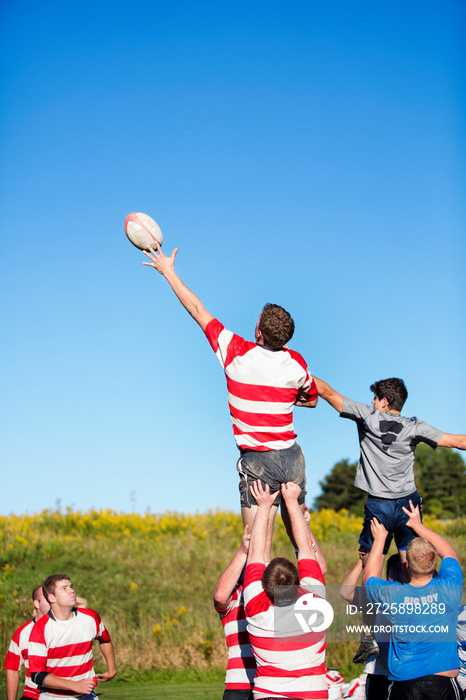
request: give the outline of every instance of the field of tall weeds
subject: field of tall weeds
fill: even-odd
[[[226,650],[222,628],[213,607],[212,596],[216,581],[240,544],[242,533],[241,516],[232,512],[215,511],[192,515],[169,512],[159,515],[120,514],[109,510],[82,512],[68,509],[64,512],[47,510],[35,515],[0,517],[0,629],[1,651],[5,655],[13,630],[32,616],[31,591],[52,573],[64,573],[71,577],[78,595],[86,598],[89,606],[100,613],[114,640],[120,678],[133,679],[168,678],[172,673],[201,678],[220,677],[225,669]],[[327,584],[338,586],[357,555],[357,541],[362,519],[343,511],[323,510],[312,514],[311,526],[324,551],[328,565]],[[350,665],[355,646],[349,643],[329,643],[326,666],[357,675],[358,669]],[[426,517],[425,522],[450,540],[464,560],[466,519],[445,524]],[[295,557],[279,516],[277,518],[274,537],[274,555]]]

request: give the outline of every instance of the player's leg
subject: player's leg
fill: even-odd
[[[283,523],[291,543],[297,553],[297,548],[296,543],[294,539],[292,530],[291,521],[286,504],[282,499],[280,507],[280,511]],[[299,504],[304,516],[305,511],[306,507],[304,502]]]
[[[415,508],[418,505],[422,522],[422,499],[416,490],[415,492],[403,498],[396,500],[396,521],[394,529],[395,542],[399,552],[403,568],[405,582],[409,583],[409,575],[407,565],[406,548],[411,541],[417,537],[413,530],[406,525],[407,517],[402,508],[404,507],[408,509],[410,500]]]
[[[270,562],[272,557],[271,552],[273,537],[274,522],[278,507],[278,506],[273,505],[270,510],[267,531],[267,536],[265,554],[265,561],[266,563]],[[251,533],[257,509],[257,505],[251,505],[248,507],[242,507],[241,510],[243,522],[243,526],[248,525],[249,531]]]
[[[277,455],[277,470],[274,476],[281,483],[293,482],[299,485],[301,489],[301,493],[298,502],[304,515],[306,509],[305,502],[306,489],[305,464],[304,454],[301,448],[296,442],[292,447],[279,451]],[[297,556],[297,548],[292,531],[291,522],[285,502],[281,499],[281,516],[290,541],[294,548]]]
[[[363,527],[359,539],[359,555],[366,559],[372,547],[373,541],[371,530],[371,522],[374,517],[385,526],[389,531],[391,520],[390,510],[391,508],[390,502],[385,499],[376,498],[369,495],[364,508],[364,518]],[[376,622],[376,615],[367,599],[364,586],[361,592],[361,597],[362,617],[364,626],[364,630],[361,636],[360,645],[356,653],[353,658],[353,663],[362,663],[368,660],[370,657],[379,653],[379,646],[373,633],[373,628]],[[393,533],[389,532],[384,545],[383,554],[379,576],[381,575],[386,554],[388,551],[393,537]]]

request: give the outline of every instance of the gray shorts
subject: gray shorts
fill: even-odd
[[[290,447],[282,450],[260,451],[243,451],[237,463],[237,468],[240,478],[239,486],[241,501],[241,507],[250,507],[257,504],[249,488],[253,481],[261,480],[262,484],[268,484],[271,492],[280,491],[274,503],[277,507],[282,501],[280,488],[282,483],[290,481],[297,483],[301,488],[301,494],[298,500],[300,504],[304,503],[306,494],[305,461],[303,452],[299,444],[295,443]]]

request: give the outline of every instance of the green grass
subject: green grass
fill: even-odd
[[[39,515],[0,517],[0,652],[4,657],[13,631],[32,615],[30,591],[51,573],[65,573],[71,576],[78,595],[86,597],[89,605],[100,613],[114,640],[118,670],[118,682],[98,687],[103,696],[114,687],[116,693],[134,683],[146,683],[153,688],[181,686],[206,684],[222,688],[226,659],[226,647],[222,627],[213,608],[212,595],[217,578],[227,565],[240,543],[242,532],[241,517],[235,513],[215,512],[192,515],[169,513],[158,515],[117,514],[109,511],[82,513],[68,510],[64,513],[45,511]],[[359,517],[327,510],[312,514],[311,525],[322,546],[327,562],[327,585],[339,586],[347,570],[354,564],[361,521]],[[327,668],[337,668],[348,681],[363,669],[350,663],[358,643],[329,642],[327,648]],[[430,520],[427,524],[445,535],[457,550],[462,561],[466,556],[466,519],[444,524]],[[274,534],[274,554],[293,558],[294,554],[280,520]],[[104,669],[97,643],[95,658],[97,671]],[[0,670],[0,687],[3,693],[4,673]]]
[[[148,682],[143,684],[133,683],[124,683],[112,681],[106,684],[98,685],[97,694],[100,700],[151,700],[154,698],[164,698],[164,700],[184,700],[189,697],[189,700],[219,699],[223,696],[224,684],[217,682],[204,683],[200,682],[196,683],[158,683]],[[6,700],[6,697],[3,686],[0,690],[0,700]]]

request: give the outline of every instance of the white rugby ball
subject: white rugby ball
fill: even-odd
[[[141,250],[147,250],[149,246],[155,249],[154,240],[158,241],[159,245],[162,245],[163,239],[162,233],[158,225],[151,217],[146,214],[138,212],[132,212],[126,218],[124,224],[125,231],[128,238],[132,244]]]

